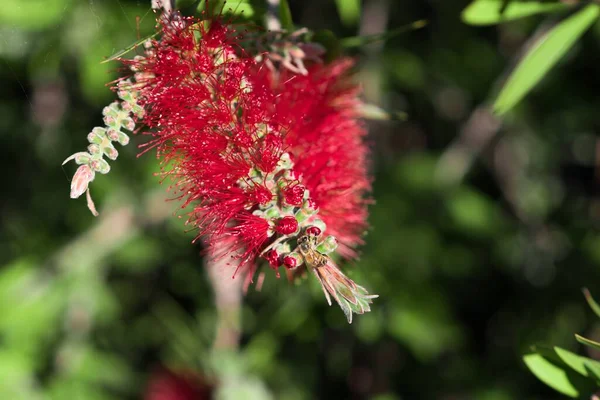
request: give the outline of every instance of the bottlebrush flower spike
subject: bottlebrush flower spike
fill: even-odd
[[[333,296],[351,322],[353,313],[361,314],[370,310],[369,305],[375,297],[344,275],[327,255],[336,249],[343,257],[352,258],[366,228],[367,209],[370,184],[366,169],[367,149],[364,143],[365,130],[358,118],[359,108],[358,91],[347,75],[353,63],[345,58],[329,65],[316,62],[301,65],[302,71],[287,67],[285,62],[275,65],[272,57],[255,57],[242,50],[240,34],[218,17],[207,20],[184,18],[175,13],[161,20],[162,37],[146,43],[144,55],[121,61],[134,72],[133,77],[118,84],[119,94],[128,97],[121,110],[134,118],[126,123],[133,128],[133,121],[146,127],[145,133],[154,136],[145,149],[155,148],[162,163],[162,178],[172,180],[171,191],[185,206],[192,205],[187,223],[198,229],[198,238],[204,239],[212,258],[229,258],[237,273],[245,273],[245,288],[251,283],[259,264],[268,264],[276,270],[283,265],[289,276],[297,273],[302,265],[315,273],[329,302]],[[90,152],[89,158],[98,161],[97,153]],[[121,116],[106,123],[124,120]]]

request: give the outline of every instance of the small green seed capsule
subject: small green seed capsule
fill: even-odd
[[[130,131],[132,131],[135,129],[135,125],[134,120],[129,117],[125,117],[121,122],[122,126],[126,129]]]
[[[89,166],[90,165],[91,169],[102,174],[107,174],[110,170],[110,165],[105,160],[101,159],[97,159],[90,162]]]
[[[89,142],[95,144],[101,144],[104,138],[106,133],[106,129],[100,127],[96,127],[88,134],[88,138],[87,136]]]
[[[90,154],[83,152],[79,152],[81,153],[77,153],[74,158],[76,163],[76,164],[80,165],[84,164],[88,164],[90,162],[91,158]]]
[[[128,135],[120,131],[118,131],[118,139],[117,139],[120,145],[121,144],[123,146],[127,145],[129,143],[129,139],[130,140]]]
[[[318,252],[325,255],[333,252],[337,249],[338,245],[337,239],[333,236],[329,234],[322,242],[318,244],[316,248]]]
[[[103,153],[110,159],[112,160],[116,160],[118,156],[118,151],[110,144],[102,148]]]
[[[100,153],[100,146],[97,144],[91,144],[88,146],[88,150],[91,155],[96,155]]]
[[[270,209],[266,210],[265,214],[268,218],[272,219],[279,218],[280,216],[280,212],[278,208],[276,207],[271,207]]]

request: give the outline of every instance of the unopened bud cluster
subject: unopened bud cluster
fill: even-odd
[[[294,269],[304,264],[304,258],[301,253],[295,250],[297,238],[303,234],[318,237],[327,229],[324,221],[318,217],[318,208],[310,196],[309,190],[298,182],[293,171],[294,164],[288,153],[283,153],[274,171],[265,173],[256,168],[252,169],[247,177],[239,180],[238,185],[243,188],[252,189],[254,183],[260,183],[269,189],[269,193],[262,193],[263,201],[259,203],[259,210],[254,210],[252,214],[264,219],[270,225],[267,233],[268,237],[277,236],[270,246],[265,249],[262,254],[272,268],[276,269],[282,265],[288,269]],[[338,245],[337,239],[333,236],[329,235],[319,242],[315,250],[322,255],[327,255],[335,251]]]
[[[125,80],[118,83],[118,95],[122,101],[116,101],[103,108],[103,119],[105,127],[94,127],[87,137],[89,144],[86,152],[77,152],[66,159],[63,164],[73,160],[80,166],[77,170],[71,183],[70,198],[77,198],[87,191],[89,195],[89,183],[93,181],[96,173],[107,174],[110,170],[110,166],[103,156],[111,160],[117,160],[118,152],[112,143],[116,142],[123,146],[129,144],[129,136],[121,130],[133,131],[135,127],[134,117],[141,118],[144,113],[143,108],[136,103],[136,92],[132,90],[131,81]],[[93,203],[88,195],[88,205],[91,211],[96,214]]]

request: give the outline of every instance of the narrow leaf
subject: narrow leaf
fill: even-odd
[[[538,1],[510,1],[507,5],[505,0],[475,0],[462,11],[462,18],[463,22],[473,25],[491,25],[521,18],[536,14],[554,12],[566,9],[568,7],[565,3],[555,2],[551,3]]]
[[[131,45],[126,48],[119,51],[100,63],[105,63],[118,59],[132,50],[146,42],[148,40],[153,38],[159,34],[158,30],[157,32],[156,32],[137,41]]]
[[[590,292],[587,288],[583,288],[583,293],[588,304],[595,314],[599,317],[600,317],[600,306],[593,298]]]
[[[342,23],[347,26],[351,26],[357,23],[359,19],[360,15],[360,0],[336,0],[337,9],[340,16]]]
[[[598,380],[600,376],[600,363],[596,361],[586,357],[578,355],[567,350],[555,346],[553,348],[555,353],[559,356],[562,361],[574,370],[580,374],[586,377],[592,378]]]
[[[359,111],[360,117],[371,120],[391,120],[406,121],[408,118],[408,114],[404,112],[400,111],[387,111],[376,105],[364,103],[360,105]]]
[[[530,51],[526,54],[517,66],[502,89],[494,105],[494,111],[498,114],[506,113],[513,107],[533,88],[573,45],[576,41],[597,19],[600,12],[600,6],[591,4],[564,20],[537,41]]]
[[[600,343],[599,343],[583,337],[579,335],[575,334],[576,340],[580,343],[593,348],[597,350],[600,350]]]
[[[288,31],[294,31],[294,25],[289,5],[287,0],[281,0],[279,7],[279,17],[281,22],[282,28]]]
[[[574,398],[579,397],[579,392],[570,382],[564,369],[562,369],[549,361],[539,354],[528,354],[523,357],[524,362],[529,369],[538,379],[554,389],[567,396]]]

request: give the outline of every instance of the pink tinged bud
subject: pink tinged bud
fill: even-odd
[[[108,115],[103,118],[104,123],[109,126],[113,126],[115,124],[116,120],[113,116],[109,115]]]
[[[305,192],[305,187],[302,185],[295,185],[288,188],[283,191],[283,196],[286,203],[290,205],[297,206],[301,205]]]
[[[128,118],[123,119],[121,122],[122,126],[124,126],[126,130],[133,131],[135,128],[135,124],[133,120],[134,119]]]
[[[91,155],[85,152],[79,152],[72,155],[63,161],[62,165],[63,165],[72,160],[75,160],[76,163],[80,165],[84,164],[88,164],[91,159]]]
[[[277,221],[276,232],[286,235],[290,235],[296,233],[298,230],[298,223],[295,217],[287,216],[282,218]]]
[[[112,160],[116,160],[118,156],[118,151],[111,145],[104,147],[102,151],[108,158]]]
[[[292,252],[283,258],[283,265],[288,269],[293,269],[299,266],[304,262],[303,258],[300,254],[296,252]]]
[[[106,132],[107,137],[112,141],[118,141],[119,137],[119,131],[113,128],[108,128],[108,130]]]
[[[121,104],[122,109],[125,111],[130,112],[132,109],[132,104],[127,101],[123,101]],[[120,96],[120,95],[118,96],[122,98],[124,98]]]
[[[119,131],[118,134],[118,139],[117,139],[120,145],[121,144],[123,146],[127,145],[129,143],[129,139],[130,140],[128,135],[124,133]]]
[[[96,172],[98,172],[102,174],[106,174],[110,171],[110,167],[108,163],[104,160],[102,159],[98,159],[96,160],[92,160],[89,165],[92,170]]]
[[[104,139],[104,137],[106,133],[106,129],[98,127],[95,127],[88,135],[88,141],[93,144],[101,144]]]
[[[81,165],[77,170],[71,182],[71,188],[70,197],[74,199],[80,197],[87,189],[90,182],[94,180],[95,172],[87,165]]]
[[[100,146],[96,144],[91,144],[88,146],[88,150],[90,154],[95,155],[99,154],[101,150],[100,151]]]
[[[306,234],[312,236],[318,236],[322,233],[321,229],[316,226],[311,226],[306,229]]]

